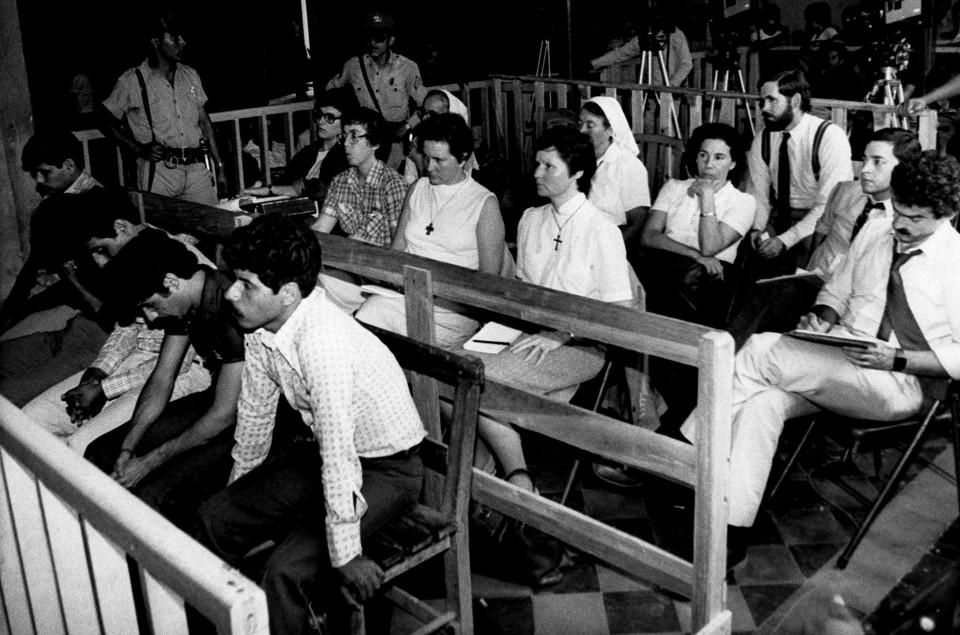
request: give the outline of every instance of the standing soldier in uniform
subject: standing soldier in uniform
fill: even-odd
[[[207,98],[196,70],[182,63],[186,42],[172,12],[166,11],[150,25],[148,33],[150,46],[148,58],[137,67],[129,69],[120,76],[110,96],[103,102],[102,129],[105,135],[137,156],[138,189],[209,205],[218,204],[216,182],[225,188],[225,175],[213,133],[212,124],[204,108]],[[205,163],[204,150],[200,147],[205,140],[218,167],[216,176],[211,174]]]
[[[403,158],[402,142],[406,135],[419,121],[417,112],[426,94],[418,65],[410,59],[391,51],[396,39],[394,35],[394,22],[391,15],[383,12],[374,12],[367,17],[364,28],[368,53],[352,57],[346,61],[341,72],[328,82],[326,89],[336,88],[347,85],[353,88],[361,106],[373,109],[382,115],[392,130],[393,143],[382,144],[379,158],[396,170]]]

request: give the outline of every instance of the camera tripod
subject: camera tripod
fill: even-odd
[[[720,53],[713,61],[714,70],[712,88],[714,92],[710,99],[709,122],[715,121],[714,116],[715,108],[718,97],[716,93],[719,89],[726,93],[730,88],[730,80],[734,80],[733,90],[744,95],[741,99],[734,99],[734,118],[736,118],[736,111],[737,101],[742,100],[752,135],[756,136],[756,131],[749,101],[745,94],[746,90],[742,70],[733,51]],[[721,69],[723,71],[722,88],[720,81]]]
[[[865,98],[865,102],[872,103],[878,94],[882,92],[884,105],[895,106],[894,111],[884,114],[884,127],[907,128],[906,118],[898,114],[897,107],[904,102],[903,86],[897,75],[897,69],[892,66],[883,66],[881,70],[881,77],[876,80],[872,88]]]
[[[550,39],[543,39],[540,41],[537,64],[535,75],[539,77],[553,77],[551,59]]]
[[[663,43],[655,32],[648,26],[643,49],[641,53],[641,61],[637,83],[647,85],[654,85],[654,52],[662,78],[662,85],[670,87],[669,76],[666,66],[662,49]],[[672,95],[667,94],[668,99],[664,99],[661,91],[653,91],[657,103],[662,108],[666,105],[669,109],[674,132],[677,138],[682,138],[677,114]],[[647,102],[648,91],[644,88],[640,93],[640,101],[644,108]]]

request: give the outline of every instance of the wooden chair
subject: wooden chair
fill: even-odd
[[[807,425],[798,444],[791,454],[778,478],[769,491],[768,499],[772,499],[781,487],[815,428],[822,422],[828,424],[821,427],[829,434],[836,437],[846,446],[841,461],[848,461],[862,446],[871,445],[874,449],[874,466],[879,479],[881,465],[880,448],[896,446],[903,438],[905,433],[913,429],[913,434],[893,470],[882,486],[879,494],[872,502],[870,509],[839,557],[836,564],[837,569],[844,569],[873,522],[889,500],[907,468],[915,458],[931,422],[946,410],[950,418],[955,465],[955,474],[960,475],[960,398],[958,394],[958,382],[951,382],[947,395],[942,401],[928,398],[914,416],[898,421],[875,421],[843,417],[825,412],[806,418]],[[841,476],[836,476],[839,485],[855,496],[869,503],[868,499],[844,482]],[[957,484],[958,505],[960,503],[960,480]]]
[[[421,453],[426,471],[441,475],[442,486],[439,504],[422,502],[405,515],[379,531],[365,546],[365,552],[383,568],[385,595],[390,601],[425,624],[416,633],[430,633],[449,627],[456,633],[473,633],[472,596],[469,555],[468,514],[472,483],[472,469],[480,393],[484,382],[483,365],[479,360],[463,357],[391,332],[368,326],[390,349],[407,373],[431,378],[452,389],[452,411],[445,427],[447,440],[431,437],[424,440]],[[391,583],[400,575],[442,553],[444,560],[446,599],[444,609],[440,611]],[[352,622],[353,633],[364,633],[362,611],[357,611]]]
[[[638,134],[633,137],[639,147],[639,158],[647,169],[649,186],[652,202],[659,190],[669,178],[681,178],[681,166],[684,144],[679,138],[656,134]]]

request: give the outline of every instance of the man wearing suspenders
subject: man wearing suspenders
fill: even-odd
[[[225,186],[225,176],[213,132],[212,124],[204,108],[207,99],[198,74],[194,69],[181,63],[186,45],[181,29],[171,12],[165,12],[149,29],[150,55],[139,66],[129,69],[120,76],[112,92],[102,105],[109,114],[102,114],[104,134],[137,156],[138,187],[142,190],[209,205],[218,204],[217,183]],[[203,146],[204,140],[218,167],[216,176],[206,167]]]

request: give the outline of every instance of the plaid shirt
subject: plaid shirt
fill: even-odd
[[[113,399],[128,391],[142,386],[154,370],[164,336],[163,329],[149,329],[141,318],[128,326],[118,326],[111,333],[92,366],[108,374],[100,384],[107,399]],[[111,374],[134,350],[150,353],[155,356],[123,372]],[[181,365],[180,374],[187,373],[196,355],[194,348],[190,345]]]
[[[407,187],[400,174],[377,159],[368,176],[364,180],[357,168],[352,167],[334,178],[323,204],[322,214],[336,218],[344,232],[351,238],[372,244],[389,247],[395,234]]]

